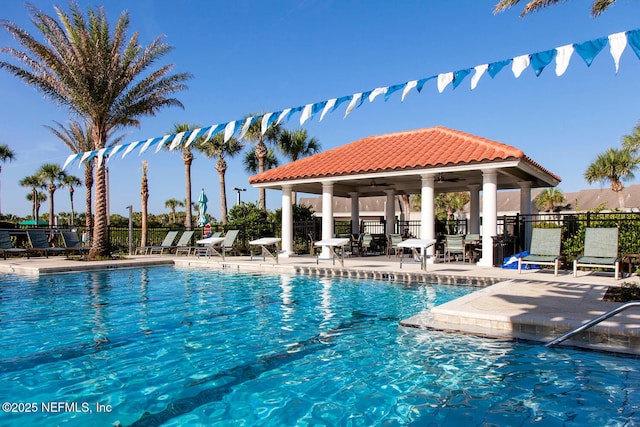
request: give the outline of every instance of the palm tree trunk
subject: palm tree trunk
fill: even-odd
[[[86,198],[85,209],[85,218],[86,236],[90,236],[92,228],[93,221],[92,208],[92,200],[93,178],[93,168],[89,162],[85,166],[85,185],[86,193],[85,200]]]
[[[38,214],[36,206],[37,202],[37,189],[34,187],[32,191],[32,199],[33,203],[32,208],[32,213],[35,227],[36,226],[38,225],[38,221],[37,214]]]
[[[142,167],[143,173],[142,172],[141,189],[141,212],[142,216],[141,221],[141,240],[140,247],[144,247],[147,246],[148,210],[148,201],[149,195],[147,175],[147,162],[143,161]]]
[[[55,224],[54,217],[54,197],[55,187],[51,183],[48,188],[49,192],[49,209],[50,213],[49,218],[49,228],[53,228]]]
[[[186,213],[185,222],[185,226],[187,230],[192,230],[192,202],[191,179],[191,160],[185,159],[185,171],[186,193],[185,203]]]
[[[260,189],[259,187],[259,207],[262,211],[266,210],[266,192],[265,188],[261,187]],[[264,157],[258,157],[258,163],[259,169],[258,167],[259,173],[265,172],[264,171]]]
[[[221,213],[221,221],[223,225],[227,225],[227,210],[226,191],[225,176],[225,172],[219,172],[220,193]]]
[[[70,222],[72,227],[74,226],[74,189],[72,185],[69,189],[70,198],[71,214]]]
[[[622,190],[618,191],[617,190],[617,194],[619,205],[619,207],[622,211],[625,207],[625,204],[623,192]]]
[[[89,255],[91,257],[105,256],[109,255],[109,248],[107,222],[106,184],[105,169],[105,164],[104,163],[96,167],[95,211],[94,216],[94,223],[92,248]]]

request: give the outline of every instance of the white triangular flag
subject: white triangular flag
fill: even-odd
[[[442,93],[446,86],[453,82],[454,75],[453,72],[438,74],[437,85],[439,93]]]
[[[350,114],[362,97],[362,93],[357,93],[353,95],[351,100],[346,110],[344,118],[345,118]]]
[[[622,54],[627,44],[627,37],[625,32],[620,32],[608,36],[610,47],[610,52],[614,60],[616,69],[616,73],[618,73],[619,67],[619,61]]]
[[[556,49],[557,53],[556,58],[556,76],[562,76],[568,67],[571,57],[574,51],[574,48],[572,44],[557,47]]]
[[[401,98],[401,102],[403,102],[405,98],[411,90],[417,86],[417,80],[413,80],[406,83],[405,87],[403,90],[402,96]]]
[[[475,72],[471,80],[471,90],[474,90],[483,74],[487,71],[488,67],[488,64],[482,64],[475,67],[474,68]]]
[[[518,78],[522,73],[530,64],[530,56],[528,54],[519,56],[513,58],[512,69],[515,77]]]
[[[321,114],[319,121],[323,121],[322,120],[327,112],[332,109],[335,105],[337,100],[337,98],[333,98],[333,99],[328,100]]]

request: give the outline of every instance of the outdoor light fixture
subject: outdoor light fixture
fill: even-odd
[[[241,202],[241,192],[247,191],[245,190],[247,189],[243,188],[234,187],[233,190],[237,192],[237,204],[240,204]]]

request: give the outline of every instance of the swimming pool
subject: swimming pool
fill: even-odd
[[[635,358],[496,340],[399,327],[398,321],[469,292],[471,287],[407,285],[388,282],[326,278],[229,273],[222,271],[156,267],[43,276],[37,279],[7,275],[0,277],[0,325],[2,329],[0,388],[3,404],[0,425],[133,425],[137,426],[228,425],[347,425],[351,426],[466,425],[622,426],[640,424],[640,361]]]

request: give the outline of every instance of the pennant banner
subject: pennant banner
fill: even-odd
[[[635,29],[579,43],[570,44],[551,49],[484,64],[456,71],[439,73],[428,77],[356,93],[274,112],[268,112],[258,116],[235,120],[225,123],[160,137],[150,138],[145,141],[138,141],[109,148],[73,154],[67,157],[62,169],[77,160],[80,165],[97,157],[98,165],[102,164],[103,159],[109,160],[123,148],[122,158],[141,145],[139,154],[143,153],[150,147],[157,144],[156,153],[170,141],[169,150],[173,150],[181,146],[189,147],[198,137],[202,137],[204,144],[223,130],[225,142],[238,132],[240,139],[244,138],[251,125],[259,121],[261,134],[265,134],[271,125],[287,122],[295,113],[300,113],[300,126],[320,112],[319,122],[328,114],[333,112],[343,103],[348,102],[344,118],[361,106],[367,98],[371,104],[379,95],[384,95],[385,103],[396,91],[402,91],[401,100],[402,103],[414,88],[420,93],[427,82],[435,79],[437,91],[441,94],[450,84],[453,89],[457,88],[468,75],[473,73],[470,83],[470,89],[475,90],[482,76],[487,73],[493,78],[509,65],[516,79],[530,67],[537,77],[555,60],[555,74],[559,77],[563,75],[568,67],[574,52],[590,67],[597,55],[608,45],[614,63],[615,73],[618,73],[621,57],[628,44],[640,60],[640,29]]]

